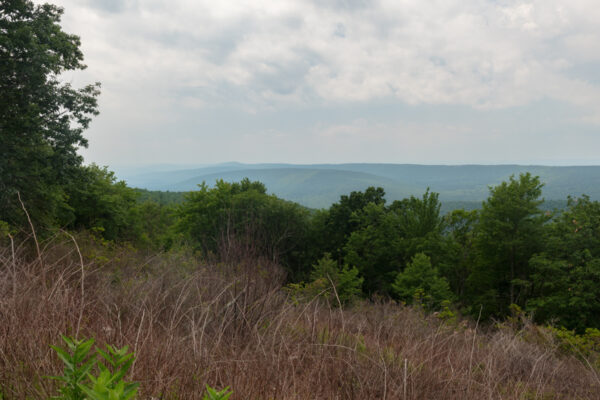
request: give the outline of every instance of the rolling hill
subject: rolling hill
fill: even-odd
[[[440,199],[447,204],[461,204],[467,208],[472,208],[487,198],[490,185],[495,185],[519,173],[530,172],[539,177],[545,183],[543,197],[548,200],[566,200],[568,195],[577,196],[585,193],[596,199],[600,199],[600,166],[567,166],[479,165],[457,165],[369,164],[319,164],[305,165],[283,164],[254,164],[226,163],[214,165],[183,169],[170,168],[163,170],[156,166],[148,168],[146,173],[139,169],[134,173],[117,170],[117,174],[131,186],[152,190],[185,191],[194,190],[199,183],[205,182],[210,185],[220,178],[226,181],[238,181],[246,177],[264,182],[269,192],[312,208],[323,208],[338,200],[340,195],[372,186],[381,186],[386,190],[388,201],[404,198],[411,195],[420,196],[428,187],[433,191],[440,193]]]

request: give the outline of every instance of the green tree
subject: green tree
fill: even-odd
[[[592,201],[586,195],[578,199],[569,198],[569,208],[558,217],[549,227],[549,232],[544,251],[532,257],[530,262],[532,269],[533,295],[528,304],[528,310],[532,311],[538,322],[553,321],[569,329],[575,329],[579,332],[584,332],[586,328],[600,328],[600,255],[600,202]]]
[[[230,183],[218,180],[214,188],[210,188],[204,183],[199,186],[199,190],[188,193],[185,200],[179,208],[177,214],[179,218],[176,229],[183,234],[193,243],[206,254],[218,254],[225,257],[241,250],[247,254],[265,256],[284,263],[291,268],[293,273],[300,267],[297,263],[298,253],[302,252],[308,226],[308,212],[298,204],[280,199],[273,195],[268,195],[263,184],[259,182],[251,182],[247,178],[238,183]]]
[[[449,285],[446,279],[439,276],[437,269],[432,266],[430,258],[423,253],[417,253],[403,271],[398,273],[392,286],[393,292],[399,299],[411,304],[416,301],[422,304],[429,310],[436,310],[441,308],[444,301],[451,301],[453,298]]]
[[[140,201],[139,198],[137,203],[134,207],[130,208],[128,218],[131,222],[128,238],[135,242],[136,246],[140,247],[151,248],[157,250],[166,250],[170,249],[177,239],[177,235],[172,231],[175,224],[175,219],[176,208],[171,205],[163,205],[151,200]]]
[[[544,225],[548,218],[540,209],[542,188],[539,178],[527,173],[520,175],[517,180],[513,175],[508,181],[490,189],[490,197],[483,204],[477,229],[477,248],[479,259],[469,279],[473,295],[473,308],[475,312],[480,309],[479,305],[483,305],[483,316],[497,315],[502,316],[507,314],[509,304],[525,305],[531,286],[529,261],[531,256],[542,249],[544,237]]]
[[[357,227],[350,235],[344,248],[345,254],[345,263],[356,266],[365,279],[364,290],[370,294],[376,292],[387,294],[391,294],[391,285],[398,271],[418,252],[423,252],[436,259],[441,258],[442,241],[442,220],[439,214],[440,206],[437,193],[431,193],[428,189],[422,198],[411,197],[400,201],[396,201],[386,208],[383,204],[370,203],[360,212],[354,213],[351,220]]]
[[[445,216],[442,257],[438,264],[440,272],[448,281],[453,291],[459,299],[465,297],[468,279],[476,262],[476,256],[477,254],[475,245],[477,238],[477,233],[476,228],[479,216],[478,210],[467,211],[461,209],[453,211]]]
[[[339,202],[335,203],[325,212],[318,215],[315,222],[319,224],[319,235],[320,248],[318,254],[322,254],[326,252],[330,253],[334,259],[341,263],[343,256],[343,248],[347,242],[350,236],[359,226],[359,221],[356,216],[369,204],[381,205],[385,205],[385,192],[383,188],[368,187],[364,192],[354,191],[347,195],[341,195]]]
[[[390,285],[396,274],[403,264],[404,246],[403,238],[401,234],[401,223],[398,215],[387,210],[383,204],[369,203],[360,214],[355,214],[356,223],[360,227],[350,235],[344,248],[345,254],[344,260],[346,264],[355,265],[364,278],[364,291],[368,294],[378,293],[383,294],[390,294]]]
[[[102,232],[103,237],[110,240],[123,239],[133,241],[137,238],[135,228],[136,222],[132,210],[136,207],[138,194],[134,189],[127,187],[124,181],[118,181],[115,175],[105,167],[101,168],[93,164],[89,166],[80,167],[76,172],[76,176],[69,185],[65,186],[64,190],[68,198],[69,211],[62,214],[63,223],[74,228],[96,229]]]
[[[437,263],[442,256],[442,236],[444,220],[440,214],[441,203],[439,201],[439,194],[434,192],[430,192],[429,187],[420,199],[413,196],[399,201],[395,201],[390,205],[389,210],[397,215],[400,220],[399,222],[400,234],[403,239],[404,254],[402,260],[404,264],[414,256],[417,252],[423,252],[427,254]]]
[[[0,219],[16,224],[23,222],[16,193],[20,193],[34,221],[39,224],[51,224],[66,200],[62,187],[70,181],[83,160],[77,153],[77,148],[88,145],[81,133],[88,127],[92,116],[98,114],[96,98],[99,94],[99,83],[78,89],[60,81],[60,75],[66,71],[84,69],[79,37],[63,32],[59,24],[63,9],[49,4],[37,5],[27,0],[7,0],[0,2]]]
[[[312,282],[308,287],[312,288],[312,292],[324,292],[332,304],[336,304],[338,298],[342,305],[350,303],[362,293],[363,278],[360,277],[358,270],[354,267],[350,267],[347,265],[340,267],[336,261],[332,259],[330,254],[326,253],[313,267],[310,276]]]

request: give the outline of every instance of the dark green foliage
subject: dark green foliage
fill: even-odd
[[[578,199],[569,198],[569,208],[557,218],[555,222],[548,227],[549,232],[543,251],[531,258],[533,272],[532,277],[534,284],[534,296],[528,303],[528,307],[539,321],[555,319],[560,325],[582,332],[587,328],[600,328],[600,256],[600,203],[585,196]]]
[[[400,230],[401,224],[400,218],[396,213],[390,212],[381,204],[371,203],[364,208],[361,213],[355,215],[356,223],[361,227],[351,234],[344,248],[345,256],[345,263],[356,266],[361,274],[365,278],[364,291],[370,295],[376,292],[384,294],[390,294],[390,285],[393,281],[396,274],[402,267],[405,250]]]
[[[76,179],[65,189],[68,195],[68,202],[71,212],[63,216],[63,222],[74,228],[81,228],[94,229],[101,232],[104,238],[109,240],[122,239],[132,239],[132,228],[134,224],[131,213],[137,202],[137,193],[122,181],[117,181],[115,175],[105,167],[101,168],[95,165],[78,168]]]
[[[66,349],[55,346],[51,346],[55,351],[64,364],[64,372],[62,376],[55,376],[50,378],[64,382],[59,391],[63,395],[53,398],[63,400],[128,400],[134,398],[137,393],[139,383],[128,383],[124,379],[134,361],[134,353],[128,353],[128,346],[120,349],[107,345],[105,350],[97,349],[92,353],[93,339],[81,341],[63,336],[63,340],[67,345]],[[98,355],[102,359],[99,363],[97,359]],[[93,368],[97,366],[97,371]]]
[[[330,254],[326,253],[313,267],[310,276],[312,281],[312,285],[326,292],[332,304],[336,304],[337,298],[343,304],[348,304],[362,293],[363,278],[359,277],[359,271],[354,267],[350,267],[347,265],[339,266],[337,262],[331,258]]]
[[[399,201],[395,201],[390,205],[390,210],[394,212],[401,217],[402,230],[403,236],[411,238],[419,238],[431,233],[438,233],[441,222],[439,197],[437,193],[431,193],[428,189],[424,194],[421,199],[411,196],[410,198]]]
[[[443,256],[439,263],[440,272],[448,281],[453,291],[457,297],[463,299],[466,293],[467,282],[470,275],[477,260],[476,255],[477,226],[479,215],[477,210],[470,211],[460,210],[455,210],[444,217],[444,235],[442,241],[443,250],[442,251]]]
[[[130,209],[128,218],[131,222],[129,229],[126,233],[126,238],[140,247],[149,248],[159,250],[168,250],[177,241],[177,235],[172,231],[176,220],[176,206],[164,206],[152,201],[140,201],[138,198],[138,202]]]
[[[410,195],[410,198],[393,202],[388,209],[400,217],[400,234],[403,238],[404,255],[403,260],[405,262],[410,259],[418,252],[425,252],[437,262],[441,251],[441,244],[443,225],[443,219],[440,213],[441,206],[438,193],[430,192],[428,188],[420,199]]]
[[[63,32],[59,24],[63,9],[49,4],[36,5],[26,0],[11,0],[0,2],[0,219],[15,225],[23,225],[24,220],[16,194],[20,193],[33,220],[39,225],[51,225],[66,206],[65,186],[71,183],[82,160],[77,152],[78,147],[87,146],[87,142],[81,133],[88,127],[92,116],[98,114],[96,97],[99,93],[99,83],[79,89],[72,88],[70,84],[59,82],[59,75],[66,71],[84,69],[79,37]]]
[[[321,243],[321,248],[322,252],[329,252],[337,260],[342,260],[342,249],[348,240],[351,234],[361,225],[358,216],[367,205],[371,204],[384,206],[385,202],[385,191],[381,188],[369,187],[364,192],[354,191],[347,195],[341,195],[339,202],[333,204],[325,214],[321,215],[322,232]]]
[[[550,217],[541,211],[540,206],[544,200],[540,200],[542,186],[538,178],[527,173],[520,175],[518,179],[511,176],[510,180],[490,189],[490,196],[483,205],[477,230],[477,249],[479,258],[469,279],[473,296],[474,310],[478,310],[483,304],[483,316],[493,315],[502,316],[507,315],[509,304],[525,305],[531,290],[531,282],[529,261],[531,256],[542,249],[544,237],[544,225]]]
[[[403,271],[398,273],[392,287],[393,293],[401,300],[409,304],[416,302],[423,305],[427,310],[437,310],[441,309],[444,302],[453,300],[452,292],[446,279],[439,276],[437,269],[432,266],[430,258],[422,253],[417,253]]]
[[[342,305],[342,306],[350,304],[362,294],[363,278],[360,277],[357,268],[346,265],[341,266],[327,253],[319,260],[313,264],[308,283],[291,283],[286,286],[286,290],[294,301],[311,301],[317,298],[325,298],[329,305],[335,306]]]
[[[280,199],[272,195],[267,195],[263,184],[246,179],[238,183],[217,182],[214,188],[210,188],[205,184],[199,185],[199,190],[188,194],[185,201],[178,210],[177,230],[183,234],[207,255],[219,253],[222,257],[241,250],[248,255],[261,255],[282,262],[294,270],[298,253],[302,248],[308,228],[308,212],[297,204]]]
[[[141,200],[139,191],[128,187],[124,181],[118,181],[115,175],[105,167],[101,168],[93,164],[78,169],[75,179],[64,189],[68,199],[68,206],[61,215],[61,224],[70,228],[92,230],[98,234],[104,239],[114,241],[126,241],[145,248],[164,249],[169,248],[173,241],[174,236],[172,230],[175,219],[175,206],[164,206],[150,200]]]
[[[64,371],[62,376],[54,376],[50,378],[58,380],[63,383],[60,389],[61,396],[54,397],[55,399],[68,400],[84,400],[86,396],[80,385],[88,379],[88,374],[95,365],[97,360],[91,350],[94,343],[93,339],[85,340],[78,340],[63,336],[62,338],[67,346],[66,349],[56,346],[51,346],[64,364]]]
[[[149,201],[157,204],[163,206],[177,205],[182,203],[185,198],[185,192],[158,191],[153,191],[137,188],[133,188],[138,194],[138,201],[143,203]]]
[[[402,201],[395,201],[389,208],[381,204],[370,203],[359,213],[354,213],[352,220],[357,227],[351,234],[344,248],[345,254],[345,262],[351,265],[355,265],[365,279],[364,290],[370,294],[377,292],[383,294],[390,294],[391,284],[398,273],[417,252],[424,252],[437,259],[441,248],[442,219],[439,215],[439,205],[437,194],[427,191],[422,198],[411,197]]]

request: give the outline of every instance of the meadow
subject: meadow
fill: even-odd
[[[212,260],[203,260],[183,250],[155,254],[103,241],[89,234],[58,234],[40,243],[38,254],[33,238],[17,243],[3,242],[0,259],[0,390],[4,399],[48,398],[57,393],[58,383],[46,377],[61,373],[62,364],[49,345],[60,344],[61,334],[95,338],[98,344],[127,345],[137,356],[128,378],[140,383],[139,398],[182,399],[200,398],[207,384],[215,388],[231,387],[234,399],[595,399],[600,391],[600,378],[594,353],[583,354],[568,350],[551,330],[533,324],[522,314],[499,324],[485,324],[451,315],[427,314],[421,309],[389,301],[361,301],[343,309],[321,297],[302,302],[295,301],[283,287],[285,271],[269,259],[249,257],[241,247]]]

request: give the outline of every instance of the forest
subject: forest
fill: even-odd
[[[264,184],[247,178],[234,182],[198,183],[197,189],[184,194],[131,188],[106,167],[85,164],[77,149],[88,145],[83,133],[98,112],[99,82],[78,89],[60,80],[61,72],[85,68],[78,37],[61,31],[59,7],[17,0],[0,4],[0,398],[46,398],[59,390],[56,382],[44,377],[61,373],[59,361],[50,351],[50,345],[60,345],[60,335],[95,338],[96,342],[126,346],[137,355],[127,377],[140,383],[140,394],[162,398],[197,398],[207,385],[233,389],[233,398],[539,398],[596,398],[600,385],[600,202],[585,195],[568,198],[566,208],[548,210],[543,199],[544,181],[526,171],[489,188],[488,198],[475,210],[457,209],[444,214],[438,193],[429,190],[388,203],[382,186],[348,193],[326,208],[314,209],[269,194]],[[84,346],[76,340],[68,346]]]

